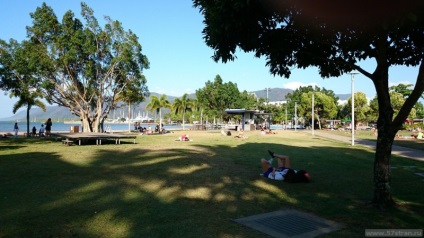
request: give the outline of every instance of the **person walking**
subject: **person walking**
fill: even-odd
[[[45,126],[46,136],[50,136],[51,132],[52,122],[51,118],[48,118],[48,119],[45,124]]]
[[[15,122],[14,129],[14,136],[17,137],[18,136],[19,126],[18,128],[18,124],[19,123]]]

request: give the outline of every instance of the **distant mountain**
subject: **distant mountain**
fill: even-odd
[[[268,91],[266,89],[248,92],[250,93],[254,93],[258,98],[262,98],[266,99],[268,94],[268,98],[270,102],[277,101],[285,101],[286,99],[286,95],[289,93],[293,92],[293,90],[284,88],[269,88]]]
[[[35,120],[39,121],[40,120],[45,120],[50,118],[54,121],[62,120],[65,119],[69,120],[73,119],[78,120],[80,119],[74,115],[70,112],[68,108],[59,106],[46,106],[46,112],[39,108],[32,108],[30,112],[30,119],[31,121]],[[21,110],[11,117],[1,118],[0,117],[0,121],[9,121],[22,120],[26,120],[26,110]],[[139,113],[146,113],[146,106],[149,102],[148,100],[137,105],[131,105],[131,109],[135,114]],[[123,115],[127,115],[128,110],[126,106],[117,109],[111,112],[110,118],[113,118],[113,116],[118,117],[122,114]],[[168,100],[173,101],[178,97],[171,96],[167,96]],[[162,94],[151,92],[150,95],[160,96]],[[165,114],[170,111],[164,110]]]
[[[66,119],[71,119],[80,120],[76,117],[70,112],[68,108],[57,106],[48,106],[46,112],[44,112],[39,108],[35,108],[31,109],[30,114],[30,120],[45,120],[48,118],[52,118],[53,121],[56,121]],[[286,101],[286,94],[293,92],[293,90],[284,88],[272,88],[268,90],[268,97],[270,102],[277,101]],[[0,121],[5,121],[26,120],[26,111],[22,110],[15,114],[14,116],[5,118],[0,118]],[[138,113],[143,114],[147,112],[145,108],[149,102],[148,100],[137,105],[131,105],[132,111],[137,115]],[[127,115],[127,107],[123,107],[115,110],[111,112],[110,118],[116,118],[122,115]],[[254,93],[258,98],[262,98],[266,99],[267,95],[267,89],[263,89],[261,90],[251,91],[248,93]],[[347,100],[350,96],[350,94],[335,94],[341,100]],[[169,101],[173,102],[176,97],[174,96],[168,96]],[[160,96],[162,94],[151,92],[150,95]],[[195,93],[189,94],[189,98],[195,98]],[[162,111],[164,113],[168,113],[170,109]],[[150,112],[147,113],[153,117]]]
[[[339,100],[343,100],[341,101],[348,100],[351,96],[351,94],[336,94],[336,97],[339,97]]]

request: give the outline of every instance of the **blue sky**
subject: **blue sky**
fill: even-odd
[[[185,93],[194,93],[196,89],[202,88],[207,80],[213,80],[218,73],[225,83],[229,81],[237,83],[239,90],[253,91],[268,88],[287,88],[294,89],[306,85],[313,85],[332,90],[337,94],[347,94],[351,92],[351,75],[344,75],[338,78],[321,79],[316,68],[309,68],[305,70],[293,69],[290,79],[272,76],[265,64],[265,60],[256,58],[250,53],[238,52],[236,61],[225,64],[214,62],[211,58],[213,51],[207,47],[202,38],[203,18],[198,9],[192,8],[192,0],[159,0],[155,1],[137,0],[87,0],[86,3],[94,10],[94,14],[99,21],[103,21],[103,16],[108,16],[115,20],[120,21],[125,29],[131,29],[138,37],[143,48],[143,52],[149,59],[151,68],[144,71],[148,81],[147,84],[150,91],[179,97]],[[52,8],[60,21],[64,13],[69,10],[73,11],[78,19],[83,19],[80,15],[80,1],[68,0],[48,0],[44,1],[34,0],[29,1],[17,0],[15,1],[2,1],[0,12],[0,39],[7,40],[13,38],[19,41],[24,40],[26,36],[26,26],[31,26],[31,19],[29,14],[44,2]],[[407,83],[414,83],[418,70],[414,68],[398,67],[390,71],[390,84]],[[362,91],[370,98],[375,97],[375,90],[371,80],[359,74],[355,76],[355,92]],[[0,91],[1,118],[12,116],[12,105],[17,101]],[[361,64],[365,69],[371,72],[374,68],[372,61]]]

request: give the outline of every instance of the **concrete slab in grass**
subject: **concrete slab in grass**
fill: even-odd
[[[301,238],[315,237],[322,234],[338,230],[344,228],[344,226],[335,222],[321,218],[311,214],[291,209],[287,209],[269,213],[256,215],[239,219],[235,219],[234,221],[251,228],[276,238]]]

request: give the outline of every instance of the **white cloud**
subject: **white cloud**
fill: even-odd
[[[290,82],[286,84],[283,84],[283,88],[286,88],[294,90],[298,89],[299,87],[314,86],[318,86],[318,84],[312,82],[310,83],[304,84],[306,83],[298,82]]]
[[[184,91],[189,94],[192,93],[193,93],[193,89],[189,88],[188,88]]]
[[[162,88],[158,87],[156,87],[155,86],[154,91],[150,90],[148,91],[153,92],[160,94],[164,94],[165,93],[166,95],[166,90]]]
[[[150,92],[154,92],[160,94],[164,94],[168,96],[179,97],[180,97],[186,93],[188,93],[189,94],[194,92],[193,89],[189,88],[186,89],[182,91],[176,90],[167,90],[163,88],[159,87],[155,87],[153,90],[149,90]]]

